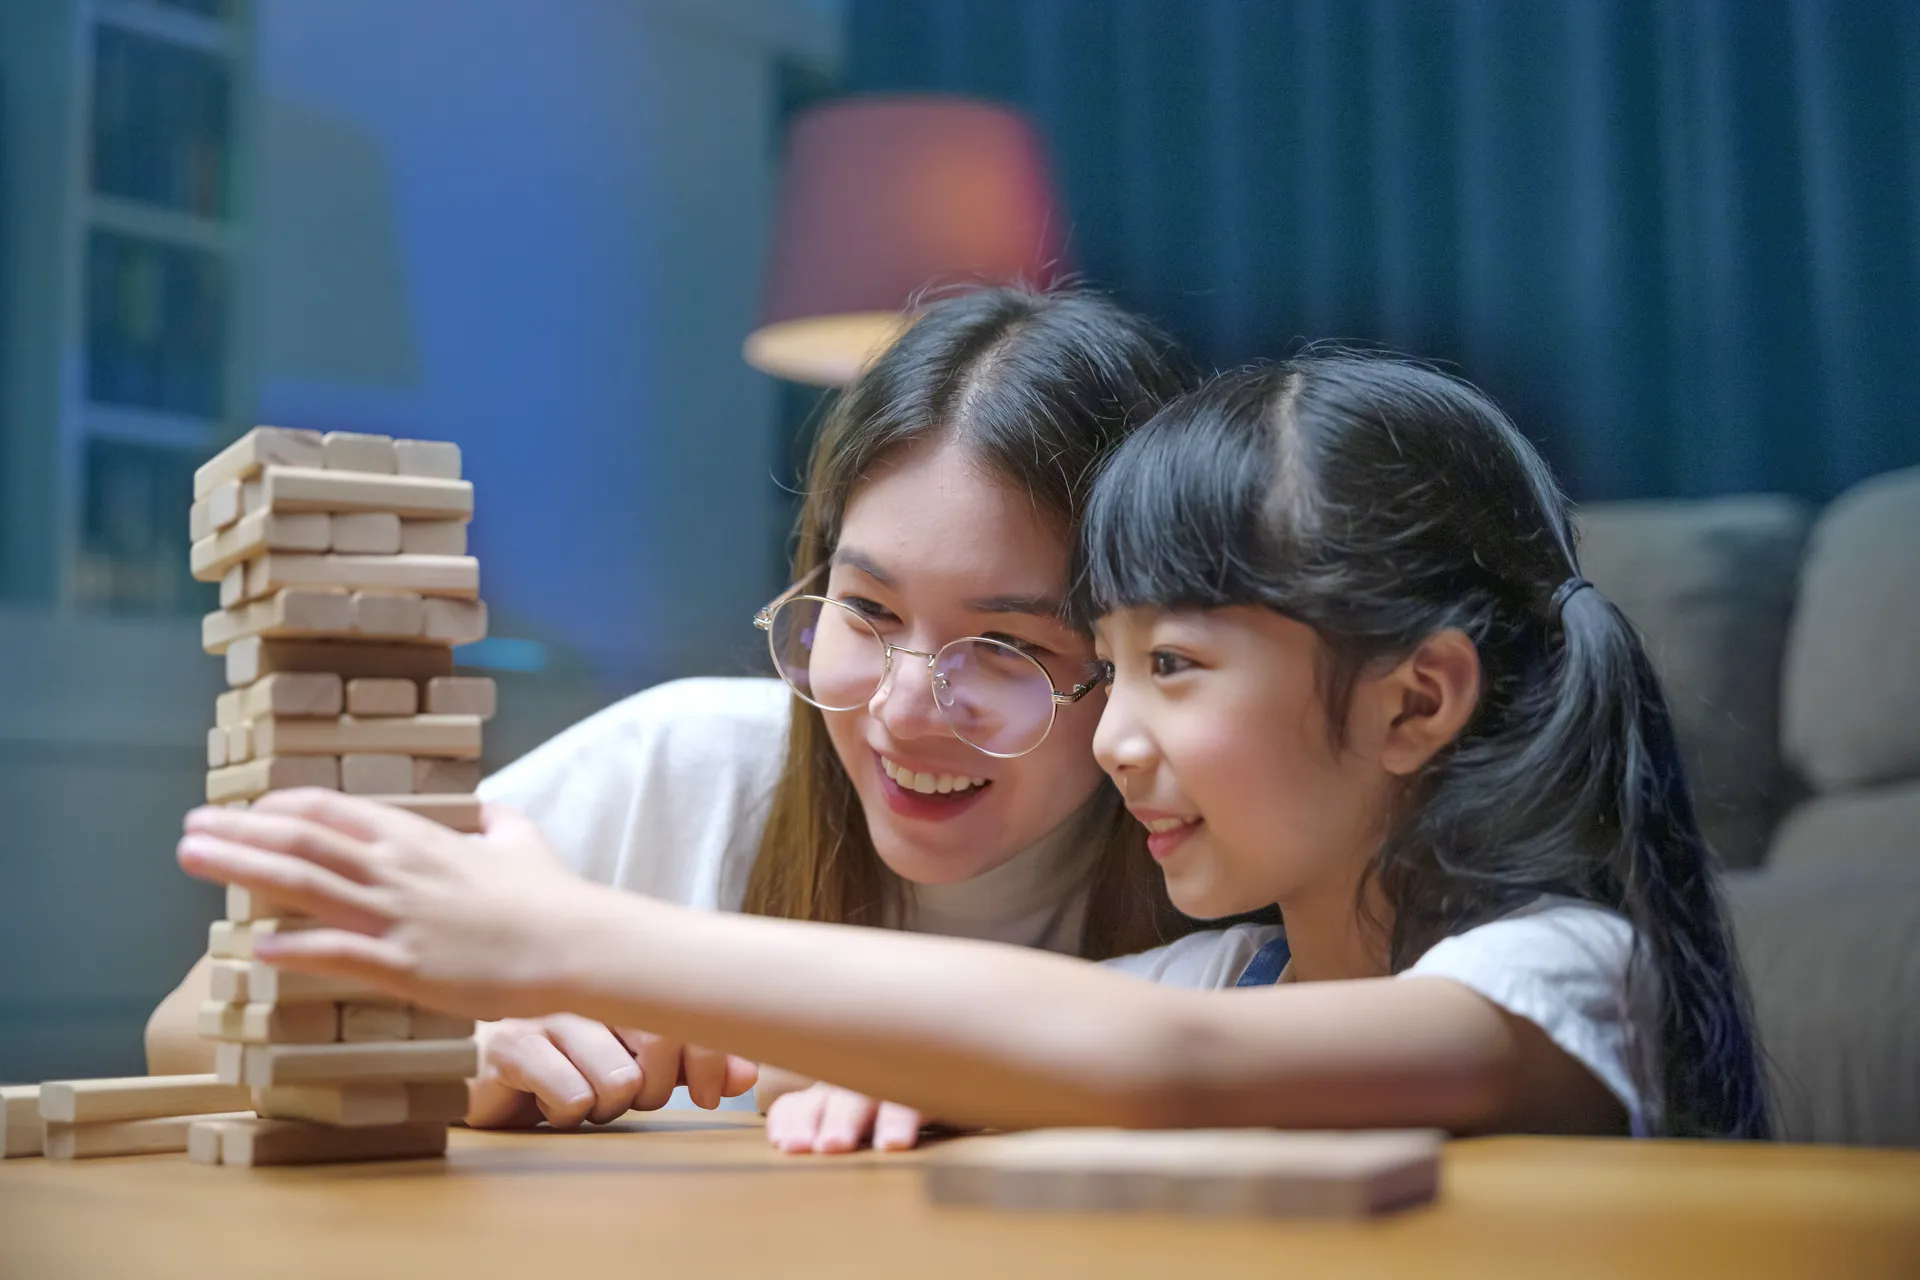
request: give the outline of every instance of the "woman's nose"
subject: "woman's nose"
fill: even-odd
[[[890,735],[900,740],[936,735],[954,736],[935,700],[931,667],[926,657],[896,651],[887,674],[869,704],[869,714],[882,723]]]

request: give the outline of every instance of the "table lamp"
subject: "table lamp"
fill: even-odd
[[[775,376],[820,386],[844,386],[880,355],[911,321],[914,302],[928,288],[958,284],[1049,283],[1062,273],[1065,235],[1038,137],[1026,118],[1004,107],[968,99],[930,96],[877,96],[842,100],[811,108],[792,126],[759,324],[743,343],[747,363]]]

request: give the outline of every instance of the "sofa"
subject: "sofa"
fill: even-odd
[[[1792,1141],[1920,1146],[1920,467],[1864,481],[1822,510],[1779,496],[1594,504],[1579,514],[1583,571],[1641,630],[1666,688],[1705,834],[1728,870],[1727,892],[1738,950],[1752,986],[1759,1036],[1768,1064],[1779,1138]]]

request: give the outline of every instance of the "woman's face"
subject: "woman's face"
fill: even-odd
[[[930,654],[956,638],[982,636],[1010,643],[1038,657],[1062,692],[1085,679],[1092,643],[1059,620],[1068,567],[1067,534],[1057,521],[978,466],[958,447],[945,443],[910,450],[862,484],[847,507],[824,594],[865,614],[886,642]],[[1091,749],[1101,698],[1060,707],[1051,732],[1037,749],[1013,759],[990,757],[955,736],[935,704],[927,662],[907,654],[895,654],[891,675],[865,707],[824,714],[829,735],[860,799],[875,849],[888,868],[909,881],[932,884],[962,881],[995,868],[1048,833],[1084,803],[1103,779]],[[909,780],[926,773],[948,788],[926,795]]]

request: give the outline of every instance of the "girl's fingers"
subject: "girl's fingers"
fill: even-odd
[[[605,1124],[625,1114],[632,1107],[642,1083],[642,1071],[632,1055],[612,1030],[596,1020],[563,1013],[542,1020],[551,1043],[559,1048],[594,1094],[585,1118],[596,1124]]]
[[[916,1110],[894,1103],[881,1103],[874,1122],[872,1144],[875,1150],[906,1150],[916,1146],[923,1118]]]
[[[834,1089],[830,1094],[814,1146],[815,1153],[841,1153],[851,1151],[865,1145],[872,1131],[878,1107],[873,1099],[845,1089]]]
[[[446,828],[416,814],[339,791],[310,787],[270,792],[253,802],[249,809],[235,812],[286,816],[322,825],[362,843],[383,840],[419,843],[446,834]]]
[[[300,817],[202,807],[190,812],[183,823],[187,836],[207,836],[269,852],[287,855],[326,869],[358,883],[371,882],[373,858],[368,844],[324,825]]]
[[[234,885],[262,893],[280,903],[335,926],[360,933],[381,934],[392,924],[372,890],[320,865],[280,853],[269,852],[202,832],[184,835],[177,848],[178,865],[196,877]]]
[[[804,1153],[813,1151],[829,1095],[825,1086],[815,1085],[808,1088],[784,1095],[775,1101],[769,1112],[768,1129],[770,1143],[777,1149],[789,1153]]]
[[[469,1127],[503,1129],[532,1127],[540,1122],[542,1117],[537,1098],[531,1094],[508,1084],[497,1075],[483,1070],[483,1074],[469,1084],[469,1108],[464,1121]]]
[[[253,939],[253,959],[292,971],[346,977],[375,986],[398,999],[446,1007],[445,994],[426,990],[429,985],[412,976],[412,958],[406,949],[386,938],[334,928],[316,928],[260,936]]]
[[[568,1057],[544,1034],[517,1036],[510,1044],[501,1046],[495,1060],[500,1080],[505,1084],[533,1097],[540,1113],[552,1125],[559,1128],[577,1127],[588,1115],[596,1104],[593,1088]]]
[[[757,1084],[759,1077],[759,1065],[749,1060],[730,1054],[725,1057],[726,1073],[721,1092],[723,1097],[731,1098],[746,1093]]]
[[[642,1076],[640,1088],[633,1104],[635,1109],[648,1111],[660,1109],[669,1101],[680,1079],[682,1052],[682,1043],[647,1034],[637,1054]]]
[[[681,1078],[694,1104],[704,1109],[711,1109],[717,1106],[722,1098],[729,1073],[728,1055],[721,1052],[690,1045],[682,1051]]]

